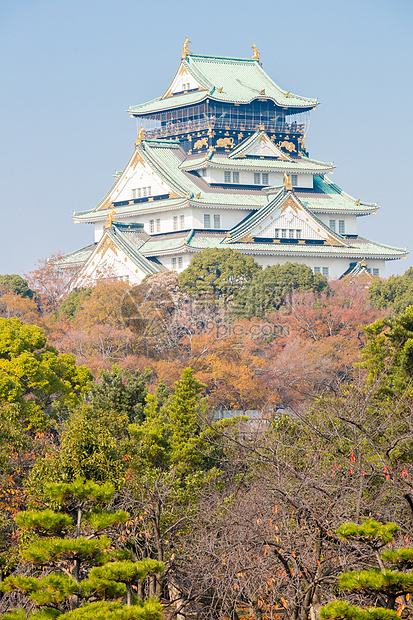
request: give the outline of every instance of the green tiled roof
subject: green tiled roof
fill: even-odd
[[[287,197],[293,193],[282,187],[279,190],[277,195],[266,205],[245,219],[234,227],[229,233],[230,236],[226,238],[224,242],[227,243],[232,244],[250,233],[254,228],[265,220],[268,216],[279,208]],[[336,244],[341,246],[340,242],[346,243],[344,237],[328,228],[322,221],[313,214],[308,211],[304,205],[302,205],[304,212],[307,212],[323,229],[327,231],[330,236],[334,238],[340,243]],[[298,202],[302,204],[296,195]]]
[[[218,191],[214,187],[209,188],[204,181],[186,171],[187,169],[202,165],[203,158],[192,159],[189,164],[185,164],[184,156],[178,142],[171,142],[156,140],[144,140],[137,148],[138,152],[149,165],[180,197],[148,202],[134,203],[114,207],[118,217],[125,217],[150,209],[157,212],[165,208],[179,207],[188,197],[193,204],[207,207],[216,206],[232,208],[240,207],[255,210],[266,205],[268,201],[265,191],[253,190],[242,191],[231,188]],[[322,174],[314,177],[314,189],[297,189],[297,196],[304,206],[315,213],[342,213],[367,214],[374,211],[378,208],[376,204],[368,203],[355,204],[356,200],[343,191]],[[302,157],[300,162],[279,162],[275,160],[254,159],[254,166],[268,168],[294,170],[308,170],[314,174],[320,171],[320,167],[327,164]],[[106,216],[110,209],[98,210],[101,201],[98,206],[90,210],[74,213],[74,220],[90,222]],[[218,165],[245,166],[248,159],[231,160],[221,155],[214,154],[212,160]]]
[[[314,176],[314,188],[313,192],[308,192],[304,189],[297,192],[297,196],[305,207],[316,213],[320,213],[345,212],[357,214],[368,214],[378,209],[377,203],[360,202],[357,206],[356,199],[345,192],[339,187],[323,175]]]
[[[253,242],[235,242],[230,245],[232,249],[251,254],[266,254],[276,256],[328,256],[352,258],[381,259],[397,259],[406,255],[406,250],[378,243],[364,238],[351,239],[347,246],[340,246],[305,244],[293,244]],[[174,253],[181,251],[200,251],[207,248],[216,247],[228,247],[225,236],[216,233],[212,233],[195,231],[191,238],[187,234],[168,239],[169,235],[163,235],[158,240],[155,236],[149,240],[139,249],[146,256]]]
[[[214,154],[212,158],[208,160],[204,158],[197,158],[188,162],[183,162],[180,167],[183,170],[196,170],[205,167],[206,163],[216,165],[216,167],[230,169],[262,169],[278,171],[307,172],[314,174],[322,174],[334,168],[334,164],[320,162],[306,158],[288,161],[267,158],[263,159],[250,159],[246,158],[238,159],[231,159],[220,154]]]
[[[210,96],[206,91],[200,91],[191,92],[181,95],[177,95],[163,99],[160,97],[145,103],[129,107],[127,111],[131,114],[143,115],[158,112],[172,108],[181,107],[195,104],[200,102]]]
[[[160,177],[177,192],[184,196],[189,193],[191,198],[195,202],[199,200],[200,204],[243,206],[257,208],[266,202],[266,196],[257,191],[253,193],[219,192],[202,190],[196,182],[196,177],[193,177],[180,168],[181,160],[178,156],[178,147],[168,148],[164,147],[160,147],[150,141],[144,141],[141,153],[143,157]],[[194,198],[201,192],[201,197],[197,199]]]
[[[78,264],[82,264],[88,259],[98,244],[94,243],[90,245],[65,255],[56,262],[63,265]]]
[[[264,98],[274,101],[278,106],[291,108],[298,111],[310,109],[317,105],[317,100],[292,94],[280,88],[267,74],[257,60],[189,54],[181,63],[188,71],[206,90],[168,97],[155,99],[147,103],[130,107],[128,112],[140,115],[154,113],[165,109],[194,104],[208,97],[213,100],[231,103],[242,103],[246,104],[257,98]]]
[[[136,240],[128,238],[123,229],[119,228],[114,224],[111,228],[106,231],[108,235],[133,263],[145,273],[145,275],[151,275],[159,272],[160,270],[158,266],[142,255],[138,249],[141,244],[141,241],[136,244]]]

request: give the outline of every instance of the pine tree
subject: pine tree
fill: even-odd
[[[49,507],[39,511],[31,510],[19,512],[14,520],[20,529],[21,545],[20,556],[22,561],[33,565],[32,576],[13,575],[6,578],[2,585],[3,592],[19,591],[27,601],[22,605],[25,609],[34,607],[29,620],[42,620],[58,618],[64,620],[87,619],[140,620],[160,620],[160,604],[154,599],[139,601],[133,594],[133,589],[149,575],[164,570],[162,563],[149,559],[135,563],[129,552],[116,550],[111,539],[107,535],[108,531],[126,523],[130,516],[123,510],[110,511],[107,507],[114,494],[114,487],[108,483],[101,485],[79,478],[70,483],[47,484],[43,495]],[[4,620],[18,620],[27,618],[22,609],[16,609],[0,617]]]
[[[348,592],[362,594],[368,599],[375,599],[381,606],[368,606],[364,609],[356,605],[352,605],[347,601],[333,601],[324,606],[320,611],[321,620],[396,620],[400,618],[399,614],[404,610],[411,616],[413,609],[410,603],[410,596],[413,592],[413,571],[408,569],[413,569],[413,548],[404,548],[382,551],[383,547],[393,542],[394,535],[400,528],[394,523],[381,523],[369,518],[360,525],[349,523],[342,525],[338,530],[339,536],[344,540],[360,542],[372,551],[377,560],[378,567],[365,570],[359,570],[351,571],[341,574],[339,578],[339,588]]]

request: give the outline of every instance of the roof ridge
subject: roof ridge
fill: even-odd
[[[198,58],[209,59],[214,61],[218,61],[223,60],[223,61],[240,62],[256,63],[260,64],[258,59],[249,58],[241,57],[231,57],[214,55],[198,54],[192,53],[188,54],[185,60]]]

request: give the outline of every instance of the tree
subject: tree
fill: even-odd
[[[34,291],[29,288],[27,280],[16,274],[5,274],[0,276],[0,293],[11,293],[30,299],[34,299],[35,295]]]
[[[151,371],[147,370],[143,372],[137,371],[133,373],[126,371],[122,371],[119,367],[115,366],[111,372],[103,371],[102,372],[98,383],[92,383],[89,395],[89,400],[93,407],[108,411],[113,410],[119,413],[126,413],[130,422],[141,421],[143,417],[143,411],[148,393],[147,386],[147,382],[151,375]]]
[[[60,305],[59,310],[59,314],[64,314],[67,318],[71,320],[75,319],[77,312],[82,308],[82,304],[83,300],[89,297],[92,293],[92,289],[88,288],[89,289],[76,289],[72,290],[69,294],[63,301]]]
[[[380,552],[386,546],[394,542],[394,535],[400,528],[394,523],[381,523],[371,519],[367,519],[360,525],[349,523],[342,525],[338,530],[339,537],[347,541],[356,541],[369,548],[376,557],[377,567],[360,570],[354,570],[341,574],[339,578],[339,588],[351,594],[358,593],[364,598],[366,607],[364,609],[357,605],[353,605],[348,601],[332,601],[319,610],[322,620],[348,619],[355,620],[398,620],[401,613],[403,617],[411,617],[413,610],[410,600],[410,596],[413,592],[413,572],[406,569],[411,569],[413,565],[413,548],[407,546]]]
[[[410,389],[413,373],[413,306],[409,306],[405,312],[396,316],[379,320],[366,327],[367,344],[363,352],[362,367],[367,368],[371,382],[375,381],[385,373],[387,379],[382,381],[383,393],[392,394],[402,394],[406,389]]]
[[[36,268],[25,275],[31,289],[35,291],[40,297],[40,305],[43,313],[57,310],[62,297],[67,291],[69,283],[78,270],[76,267],[69,267],[64,264],[64,255],[58,252],[53,254],[48,258],[43,260],[39,260]]]
[[[249,317],[257,316],[262,317],[269,312],[277,310],[289,300],[290,304],[293,291],[311,291],[315,293],[319,293],[328,289],[327,279],[319,273],[313,273],[310,267],[304,264],[287,262],[283,265],[279,264],[268,266],[260,272],[256,272],[250,282],[246,282],[236,295],[236,302],[231,309],[231,315]]]
[[[369,287],[368,292],[369,298],[372,304],[377,308],[382,309],[393,310],[397,313],[404,313],[409,306],[413,305],[413,268],[411,267],[402,275],[392,275],[386,280],[375,279]]]
[[[179,275],[179,286],[197,298],[206,297],[211,301],[221,299],[228,299],[240,288],[250,281],[261,270],[261,266],[250,256],[246,256],[232,249],[209,248],[198,254],[194,255],[187,269]]]
[[[74,357],[70,355],[58,355],[57,351],[48,345],[44,332],[41,328],[23,323],[18,318],[0,319],[0,399],[10,403],[18,403],[25,415],[29,426],[46,424],[46,414],[51,414],[54,406],[60,403],[75,403],[86,390],[91,378],[89,370],[85,367],[76,365]]]
[[[22,544],[20,553],[22,561],[33,566],[31,576],[13,575],[6,578],[2,585],[3,592],[21,592],[21,607],[27,608],[27,598],[36,606],[32,618],[54,618],[61,617],[68,620],[105,617],[104,618],[139,620],[160,620],[160,605],[154,600],[140,601],[133,594],[133,589],[150,574],[162,571],[165,567],[157,561],[134,562],[131,554],[124,549],[117,549],[110,538],[106,534],[111,531],[115,533],[130,518],[126,512],[108,510],[108,504],[114,494],[114,488],[109,484],[100,485],[77,477],[72,483],[46,484],[42,498],[47,507],[39,511],[31,510],[18,513],[15,520],[20,530]],[[7,614],[1,617],[7,619],[11,615]]]

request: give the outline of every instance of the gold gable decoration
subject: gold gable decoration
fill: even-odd
[[[113,206],[110,213],[109,213],[105,222],[105,229],[111,228],[112,226],[113,221],[115,220],[115,216],[116,214],[114,209]]]
[[[257,48],[255,42],[251,48],[252,50],[253,48],[253,54],[251,58],[255,60],[256,60],[260,61],[259,52]]]
[[[290,176],[288,176],[286,172],[284,172],[283,179],[283,183],[285,187],[286,190],[288,191],[292,190],[292,185]]]
[[[144,140],[146,133],[143,127],[142,126],[139,132],[138,131],[138,136],[136,140],[136,146],[138,146],[141,144],[142,140]]]
[[[188,39],[190,38],[186,37],[183,45],[181,59],[185,59],[188,54],[191,54],[190,50],[188,48],[189,44],[193,43]]]

